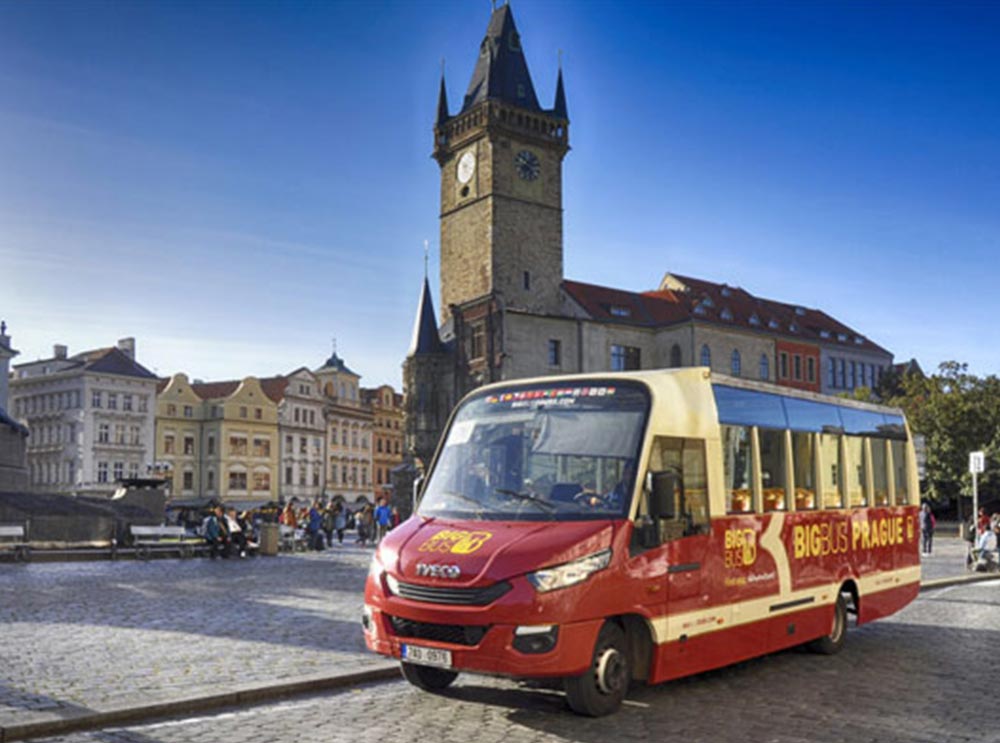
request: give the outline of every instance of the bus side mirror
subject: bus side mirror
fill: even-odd
[[[412,512],[415,513],[419,504],[425,478],[423,474],[421,474],[413,481],[412,504]]]
[[[676,515],[675,506],[675,496],[680,482],[677,473],[670,471],[662,471],[649,473],[649,511],[652,518],[657,520],[662,519],[674,519]]]

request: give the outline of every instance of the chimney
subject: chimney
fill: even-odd
[[[135,338],[131,337],[118,339],[117,345],[118,349],[131,359],[135,361]]]
[[[53,357],[56,359],[66,359],[68,354],[68,347],[64,345],[57,344],[53,346]]]

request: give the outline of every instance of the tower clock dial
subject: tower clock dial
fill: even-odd
[[[522,180],[533,181],[538,178],[540,171],[540,162],[538,156],[528,150],[521,150],[515,157],[515,168],[518,175]]]
[[[470,150],[464,153],[459,159],[457,167],[457,177],[459,182],[464,185],[468,183],[474,174],[476,162],[475,154]]]

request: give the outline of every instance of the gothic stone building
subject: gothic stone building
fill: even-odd
[[[757,297],[738,287],[667,273],[654,290],[633,292],[567,280],[563,277],[562,162],[569,149],[569,121],[561,69],[557,78],[552,108],[540,106],[509,4],[493,11],[462,107],[452,114],[442,77],[432,153],[440,167],[440,318],[435,317],[428,280],[423,285],[411,345],[403,369],[407,411],[406,450],[428,464],[453,405],[465,393],[486,382],[554,374],[701,365],[723,373],[762,379],[801,389],[835,393],[873,385],[892,361],[892,354],[822,311]]]

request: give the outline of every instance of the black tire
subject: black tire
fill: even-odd
[[[458,672],[405,662],[401,662],[401,671],[404,678],[413,685],[425,691],[432,692],[439,692],[449,687],[458,676]]]
[[[610,621],[603,624],[595,644],[590,670],[581,675],[564,679],[564,687],[570,708],[577,714],[593,717],[605,716],[618,710],[626,696],[631,678],[631,669],[625,634],[619,625]]]
[[[840,651],[846,642],[847,628],[847,604],[844,594],[839,594],[834,607],[833,627],[830,634],[808,643],[807,648],[812,652],[827,655],[832,655]]]

